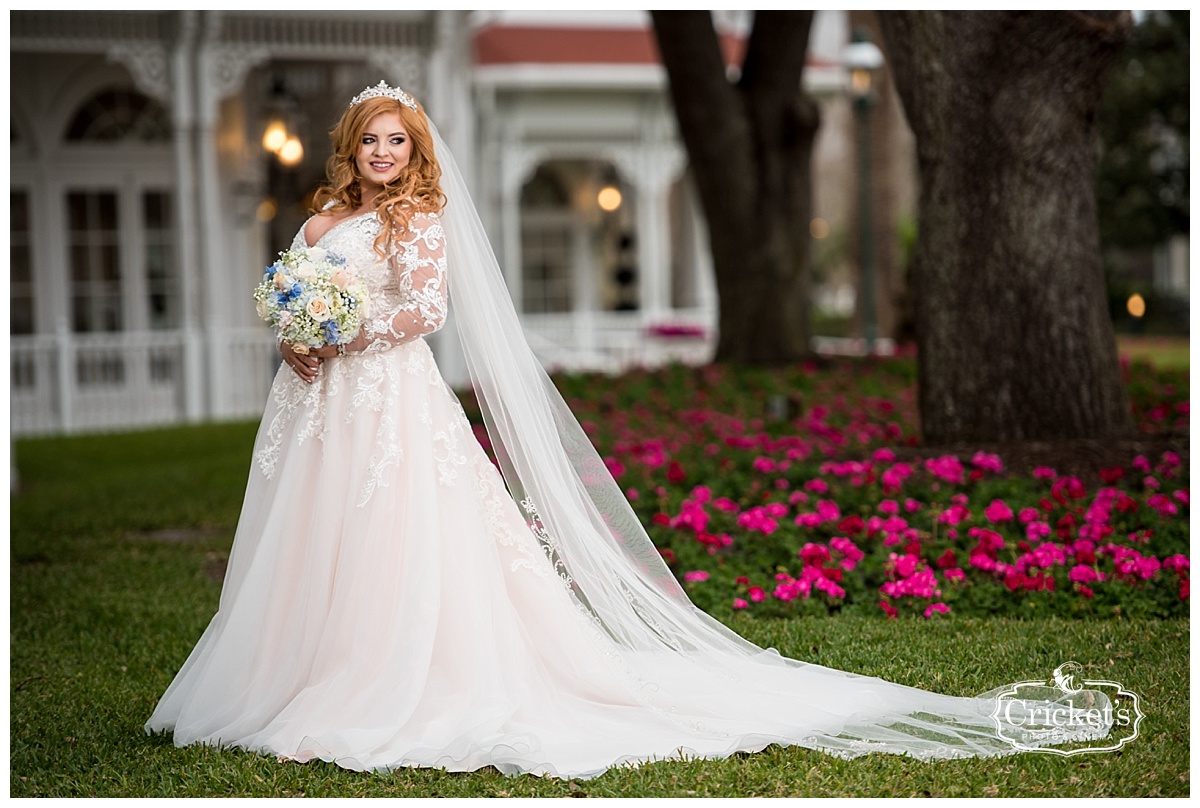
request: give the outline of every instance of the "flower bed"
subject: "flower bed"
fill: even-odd
[[[1189,471],[1186,460],[1189,413],[1186,370],[1160,374],[1144,363],[1124,367],[1142,442],[1123,455],[1111,446],[1106,465],[1086,470],[1066,455],[1067,466],[1007,462],[1004,448],[949,453],[921,449],[916,424],[914,359],[885,360],[843,360],[776,371],[674,367],[612,379],[577,375],[555,379],[670,566],[698,606],[716,614],[738,611],[770,616],[843,611],[939,619],[961,614],[1018,614],[1172,616],[1189,612]]]

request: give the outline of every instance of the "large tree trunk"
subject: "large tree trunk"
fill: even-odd
[[[741,76],[736,86],[729,82],[709,11],[652,12],[653,19],[661,56],[668,74],[676,115],[709,229],[720,306],[717,361],[765,365],[793,362],[809,354],[810,223],[812,212],[812,144],[820,120],[815,103],[800,90],[812,12],[756,12]]]
[[[1109,69],[1130,31],[1129,12],[917,12],[881,12],[880,20],[896,85],[917,141],[920,176],[919,233],[912,266],[919,365],[919,404],[924,440],[930,444],[1110,437],[1130,433],[1132,421],[1106,301],[1094,197],[1095,119]]]

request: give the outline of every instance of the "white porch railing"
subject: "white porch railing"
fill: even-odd
[[[189,335],[182,331],[126,332],[103,334],[74,334],[64,329],[51,335],[15,336],[10,339],[10,431],[13,436],[89,432],[158,426],[212,419],[257,418],[262,412],[270,386],[281,360],[268,330],[254,327],[228,330],[216,335]],[[641,312],[599,312],[588,314],[526,315],[524,329],[536,356],[550,372],[565,370],[616,373],[635,367],[656,367],[673,361],[700,365],[710,359],[714,345],[710,314],[700,311],[677,312],[650,326]]]

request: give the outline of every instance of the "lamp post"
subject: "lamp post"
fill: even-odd
[[[855,31],[852,41],[843,51],[843,65],[847,72],[848,88],[856,118],[859,162],[860,272],[860,309],[867,354],[875,352],[876,324],[874,285],[873,231],[872,222],[870,168],[870,138],[869,117],[872,100],[874,77],[884,64],[883,53],[870,39],[866,31],[860,28]]]

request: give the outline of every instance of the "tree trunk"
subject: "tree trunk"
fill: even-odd
[[[812,12],[756,12],[741,76],[736,86],[729,82],[709,11],[668,12],[655,10],[652,15],[662,60],[666,68],[679,127],[690,161],[709,231],[719,299],[719,335],[715,361],[765,365],[791,363],[809,354],[810,223],[812,212],[812,146],[819,119],[816,103],[802,93],[801,83]]]
[[[917,12],[881,12],[880,20],[896,85],[917,141],[920,177],[919,234],[911,270],[917,327],[920,417],[926,444],[1114,437],[1132,432],[1132,420],[1107,305],[1098,236],[1093,174],[1096,154],[1095,121],[1107,74],[1131,28],[1129,12]]]

